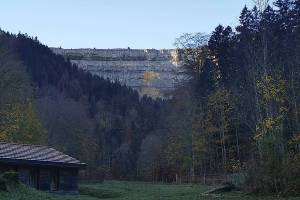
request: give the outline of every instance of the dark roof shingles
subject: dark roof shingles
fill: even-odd
[[[48,162],[52,163],[56,163],[73,164],[84,165],[84,163],[82,163],[78,160],[54,149],[49,147],[37,145],[18,144],[10,143],[0,143],[0,159],[24,160],[31,161]]]

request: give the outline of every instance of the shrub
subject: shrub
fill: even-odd
[[[0,191],[7,191],[6,184],[5,185],[5,181],[1,176],[0,179]]]
[[[0,176],[0,190],[4,191],[8,191],[15,188],[19,182],[18,179],[18,173],[10,171],[11,172],[6,172]]]
[[[266,193],[264,194],[274,193],[285,196],[287,195],[291,195],[295,196],[300,195],[300,154],[293,154],[288,155],[281,163],[275,162],[265,162],[259,161],[253,162],[248,164],[248,169],[247,169],[245,186],[244,188],[250,192],[259,193]]]
[[[286,177],[286,181],[283,193],[287,195],[300,195],[300,153],[296,154],[290,154],[288,157],[285,168],[284,169],[283,175]]]
[[[5,172],[2,176],[3,179],[10,183],[18,183],[19,177],[18,173],[16,172],[11,171],[9,172]]]

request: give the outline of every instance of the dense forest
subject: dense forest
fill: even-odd
[[[118,178],[129,178],[135,176],[136,168],[136,158],[140,149],[140,145],[144,137],[155,129],[160,124],[159,117],[165,102],[161,100],[153,100],[147,97],[139,98],[138,93],[131,89],[90,74],[79,69],[63,58],[54,54],[47,46],[42,45],[39,41],[24,34],[15,35],[2,31],[0,36],[1,54],[1,64],[0,73],[1,77],[0,88],[1,97],[0,101],[1,115],[0,136],[2,141],[39,144],[46,144],[54,147],[75,157],[88,164],[85,177],[97,177],[102,178],[104,172],[110,176],[115,169]],[[125,168],[120,170],[121,166]]]
[[[82,177],[88,179],[99,179],[106,178],[171,182],[200,181],[204,181],[212,175],[220,175],[249,191],[282,194],[300,194],[300,123],[299,117],[300,89],[300,2],[296,0],[277,0],[273,6],[258,5],[251,9],[245,7],[241,12],[239,25],[235,28],[219,25],[210,35],[200,34],[186,34],[175,40],[190,79],[178,87],[171,100],[152,99],[144,96],[140,98],[135,90],[90,74],[79,69],[60,56],[53,54],[49,48],[33,38],[21,33],[16,35],[1,31],[0,40],[0,140],[4,141],[50,145],[87,163],[88,167]]]
[[[217,172],[227,174],[234,174],[239,173],[239,179],[245,176],[245,187],[258,192],[290,193],[299,194],[300,188],[300,136],[299,132],[300,74],[300,0],[277,0],[273,7],[260,4],[252,9],[245,7],[242,11],[239,19],[240,23],[234,30],[230,27],[218,26],[209,37],[201,34],[187,34],[177,39],[177,43],[184,53],[185,62],[192,75],[189,92],[187,98],[191,103],[187,106],[187,100],[176,109],[186,109],[185,112],[175,111],[188,114],[186,116],[180,115],[185,131],[176,134],[178,127],[169,133],[168,146],[170,157],[174,165],[181,173],[189,175],[211,173]]]

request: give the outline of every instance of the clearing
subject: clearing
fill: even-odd
[[[207,196],[201,195],[206,191],[211,190],[214,186],[192,185],[187,184],[183,185],[155,184],[142,182],[112,181],[106,181],[102,183],[81,184],[80,188],[80,195],[59,195],[36,191],[32,189],[29,189],[24,186],[21,186],[13,192],[8,193],[0,192],[0,200],[97,200],[101,199],[112,200],[207,200],[211,199],[238,200],[261,200],[284,199],[282,198],[247,195],[241,192],[231,192]],[[300,200],[300,197],[292,197],[290,198],[284,198],[290,200]]]

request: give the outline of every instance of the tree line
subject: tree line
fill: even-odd
[[[196,174],[203,176],[216,173],[235,176],[244,183],[244,187],[252,191],[286,194],[290,193],[299,194],[300,184],[299,108],[300,98],[299,91],[300,87],[300,22],[300,2],[295,0],[277,0],[274,5],[256,6],[252,9],[245,7],[242,11],[239,19],[240,23],[233,31],[232,27],[219,25],[209,36],[201,34],[186,34],[177,39],[176,43],[182,52],[184,63],[192,78],[187,85],[178,90],[178,93],[173,100],[172,113],[166,118],[170,121],[166,142],[166,157],[176,174],[193,178]],[[172,123],[173,119],[181,123]],[[184,113],[179,116],[175,113]]]

